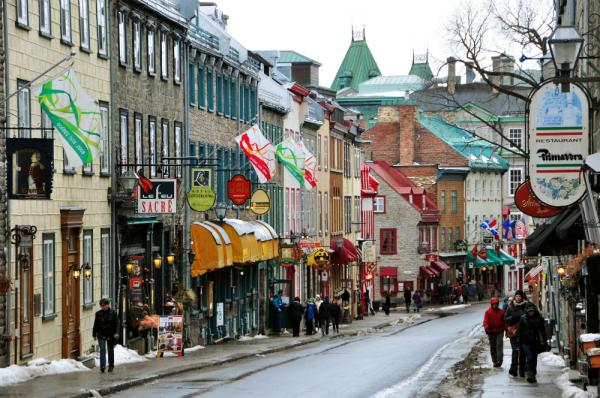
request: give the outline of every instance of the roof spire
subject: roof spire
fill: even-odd
[[[353,26],[352,27],[352,41],[365,41],[365,29],[363,25],[362,33],[360,30],[354,31]]]

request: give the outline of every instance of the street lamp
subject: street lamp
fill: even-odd
[[[557,273],[559,277],[562,277],[566,272],[566,268],[561,264],[557,267]]]
[[[80,276],[82,271],[85,278],[86,279],[90,279],[92,275],[92,269],[88,262],[84,264],[79,268],[74,268],[73,271],[73,277],[77,280]]]
[[[567,79],[575,70],[582,47],[584,41],[582,37],[574,26],[557,26],[548,41],[550,48],[552,59],[555,67],[556,73],[560,78]],[[570,83],[564,80],[561,84],[561,92],[569,92]]]
[[[155,268],[158,269],[160,269],[162,265],[162,258],[159,253],[156,253],[153,259],[153,263]]]
[[[227,205],[221,201],[214,206],[215,213],[219,221],[223,221],[224,217],[225,218],[227,210]]]
[[[173,252],[170,252],[166,257],[168,265],[173,265],[175,260],[175,256]]]
[[[134,271],[135,265],[131,262],[127,262],[125,265],[125,269],[127,273],[131,275]]]

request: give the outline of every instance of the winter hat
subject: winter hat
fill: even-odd
[[[499,304],[499,299],[497,297],[493,297],[490,299],[490,303],[491,305],[495,304]]]
[[[526,312],[533,311],[537,311],[537,309],[535,305],[532,303],[530,302],[529,301],[525,307]]]
[[[520,290],[520,289],[515,292],[515,296],[518,295],[520,295],[521,296],[523,300],[527,300],[527,297],[523,290]]]

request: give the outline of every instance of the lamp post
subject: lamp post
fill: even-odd
[[[557,26],[548,41],[550,48],[552,59],[555,67],[556,73],[560,80],[561,84],[561,92],[570,92],[570,80],[571,74],[574,74],[578,59],[582,49],[583,41],[582,37],[574,26]]]
[[[227,209],[227,205],[221,201],[214,206],[215,213],[217,218],[222,222],[224,219],[226,215]]]

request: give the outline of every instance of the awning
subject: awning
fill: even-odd
[[[444,272],[450,270],[450,266],[449,266],[443,261],[438,259],[437,261],[431,262],[431,266],[429,267],[433,268],[441,273],[442,272]]]
[[[419,267],[420,273],[424,278],[433,278],[437,276],[439,276],[439,274],[433,267],[427,266],[421,266]]]
[[[397,267],[380,267],[379,271],[379,275],[383,277],[390,277],[397,278]]]
[[[263,225],[254,221],[248,222],[253,227],[255,236],[259,244],[260,250],[260,260],[265,261],[274,258],[276,252],[273,246],[273,238],[269,230]]]
[[[548,218],[545,223],[538,225],[533,233],[525,239],[526,245],[526,255],[533,257],[539,254],[544,255],[554,255],[559,252],[563,254],[577,254],[577,240],[579,236],[584,237],[583,225],[578,222],[579,218],[575,213],[579,212],[578,208],[575,206],[551,218]]]
[[[538,265],[530,270],[525,276],[524,279],[529,282],[537,280],[541,274],[543,270],[543,266],[542,265]]]
[[[495,250],[496,249],[486,249],[487,256],[486,261],[487,265],[490,266],[495,266],[503,264],[503,260],[499,257]]]
[[[125,220],[127,225],[134,225],[151,224],[158,223],[159,221],[156,217],[140,216],[135,216],[131,217],[126,217]]]
[[[503,264],[513,264],[515,263],[515,259],[503,250],[501,250],[500,253],[500,259],[502,260]]]
[[[467,250],[467,264],[472,263],[474,268],[482,267],[491,265],[487,263],[487,261],[478,256],[479,257],[475,258],[470,250]]]
[[[229,240],[225,240],[221,234],[212,226],[202,223],[196,222],[190,225],[191,247],[195,254],[194,261],[191,265],[191,276],[196,277],[200,276],[211,270],[223,267],[227,265],[231,265],[231,244]]]
[[[267,223],[263,221],[259,220],[255,220],[257,221],[253,221],[253,222],[261,225],[268,230],[272,238],[271,240],[271,244],[273,251],[273,257],[270,258],[275,258],[279,256],[279,238],[277,233],[273,227]]]
[[[331,242],[330,247],[333,251],[331,258],[331,263],[343,265],[358,261],[359,256],[355,246],[351,241],[347,239],[343,239],[343,243],[342,247],[338,251],[337,243],[336,239],[332,239]]]

